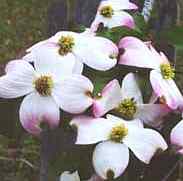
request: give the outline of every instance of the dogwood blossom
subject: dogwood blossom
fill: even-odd
[[[172,130],[170,136],[170,138],[171,144],[175,145],[177,148],[178,153],[183,154],[183,120],[181,120]],[[182,116],[183,118],[183,115]]]
[[[96,16],[94,20],[91,25],[91,29],[95,32],[98,28],[101,23],[106,27],[111,28],[121,26],[126,26],[130,28],[134,28],[135,27],[135,23],[133,17],[128,13],[123,10],[129,10],[138,9],[138,7],[133,3],[129,2],[129,0],[104,0],[106,1],[101,1],[101,2],[98,8]]]
[[[183,104],[183,97],[180,92],[173,79],[175,75],[174,69],[171,66],[167,58],[162,52],[158,53],[150,44],[151,43],[145,43],[140,40],[140,39],[133,37],[126,37],[121,40],[119,44],[119,48],[123,50],[123,55],[122,53],[120,57],[119,64],[120,64],[139,67],[144,68],[148,68],[153,69],[150,74],[150,81],[153,89],[157,96],[159,97],[172,109],[182,108]]]
[[[104,179],[111,178],[116,178],[122,174],[125,170],[128,164],[129,160],[129,149],[133,152],[138,159],[147,164],[148,164],[155,153],[159,150],[163,150],[163,151],[167,149],[167,145],[165,141],[161,135],[157,132],[151,129],[143,128],[138,119],[129,122],[122,119],[118,117],[111,115],[107,115],[107,119],[101,118],[96,118],[84,116],[79,116],[73,119],[70,124],[76,126],[78,131],[76,144],[81,145],[100,143],[96,147],[93,154],[93,165],[97,174]]]
[[[161,117],[165,115],[170,111],[168,107],[166,105],[149,103],[150,104],[144,104],[143,101],[142,95],[137,82],[137,78],[135,74],[131,73],[129,73],[124,77],[121,88],[118,81],[114,80],[108,83],[103,90],[100,97],[94,100],[95,103],[93,107],[93,112],[95,117],[100,117],[107,113],[108,111],[113,110],[119,114],[121,116],[126,119],[132,119],[137,118],[144,122],[144,123],[148,124],[152,126],[159,126],[157,120]]]
[[[63,61],[57,61],[53,60],[50,64],[50,59],[42,54],[43,57],[39,57],[39,61],[35,61],[34,67],[29,63],[23,60],[18,60],[10,61],[7,65],[5,70],[6,74],[0,77],[0,98],[15,98],[27,95],[26,96],[21,104],[19,112],[20,120],[21,124],[26,130],[32,134],[37,135],[41,132],[40,124],[43,122],[48,123],[51,128],[58,126],[60,120],[59,103],[59,97],[58,92],[61,92],[60,86],[65,77],[72,75],[74,63],[69,66]]]
[[[51,59],[49,60],[55,59],[59,61],[67,61],[68,64],[70,64],[70,61],[75,61],[75,67],[80,70],[81,73],[83,69],[83,64],[85,64],[94,69],[100,70],[104,71],[110,69],[115,66],[117,62],[118,50],[117,46],[111,41],[107,39],[102,37],[98,37],[88,31],[84,33],[78,33],[67,31],[62,31],[55,34],[55,35],[48,39],[40,42],[34,45],[26,51],[29,53],[24,57],[25,60],[29,60],[36,61],[37,58],[35,57],[40,48],[44,47],[45,51],[44,54]]]

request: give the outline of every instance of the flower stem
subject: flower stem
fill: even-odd
[[[48,181],[48,174],[49,158],[47,156],[47,149],[46,151],[47,145],[49,145],[49,141],[47,140],[49,140],[48,136],[49,138],[48,134],[49,136],[48,132],[49,134],[49,129],[48,125],[44,125],[44,126],[41,133],[41,144],[40,159],[40,181]]]
[[[182,162],[182,158],[180,158],[175,164],[172,168],[168,173],[161,181],[167,181],[169,178],[177,168],[180,164]]]

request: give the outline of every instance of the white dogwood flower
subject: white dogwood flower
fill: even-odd
[[[93,105],[93,112],[95,117],[100,117],[112,110],[113,110],[119,115],[126,119],[130,120],[131,119],[139,119],[143,122],[151,126],[158,126],[159,122],[158,121],[161,117],[166,115],[170,110],[166,105],[160,104],[155,104],[151,103],[145,104],[143,102],[143,98],[137,82],[137,78],[135,74],[131,73],[128,73],[124,78],[122,82],[122,86],[120,87],[118,80],[113,80],[106,85],[102,91],[100,97],[95,99]]]
[[[97,13],[95,18],[91,26],[91,30],[95,32],[98,28],[101,23],[106,27],[111,28],[121,26],[126,26],[130,28],[134,28],[135,26],[134,20],[132,16],[128,13],[123,10],[129,10],[138,9],[138,7],[133,3],[132,3],[128,0],[104,0],[106,1],[101,1],[100,5],[99,5]]]
[[[107,119],[101,118],[96,118],[84,116],[79,116],[73,119],[70,124],[76,126],[78,132],[77,137],[76,144],[81,145],[94,144],[99,143],[96,147],[93,154],[93,165],[97,174],[104,179],[111,178],[116,178],[120,176],[125,170],[128,164],[129,160],[129,149],[133,152],[138,159],[147,164],[150,163],[151,159],[158,150],[162,150],[163,151],[167,149],[167,144],[163,138],[158,132],[151,129],[143,128],[142,124],[137,119],[129,122],[122,119],[118,117],[111,115],[107,115]]]
[[[82,72],[83,68],[83,64],[85,64],[94,69],[100,70],[104,71],[110,69],[115,66],[117,62],[118,50],[117,46],[111,41],[107,39],[102,37],[98,37],[93,34],[88,32],[86,33],[78,33],[67,31],[62,31],[55,34],[55,35],[48,39],[40,42],[34,45],[26,51],[29,53],[23,58],[26,60],[30,60],[31,58],[33,62],[36,61],[36,55],[38,50],[38,53],[41,48],[44,48],[44,52],[45,56],[50,58],[50,62],[54,59],[60,61],[64,61],[68,63],[70,66],[70,63],[74,61],[76,69],[81,71]]]
[[[19,115],[22,126],[31,134],[38,135],[41,131],[40,124],[43,122],[48,123],[51,128],[58,126],[60,119],[60,114],[58,101],[59,97],[58,93],[61,91],[60,87],[65,77],[73,75],[74,63],[69,66],[63,61],[57,61],[53,59],[50,63],[50,59],[42,53],[39,57],[39,60],[34,62],[34,67],[29,63],[23,60],[15,60],[8,63],[5,70],[6,74],[0,77],[0,98],[15,98],[27,95],[26,96],[20,106]]]

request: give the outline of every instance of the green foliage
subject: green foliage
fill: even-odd
[[[143,16],[139,13],[134,13],[133,16],[135,21],[136,27],[134,29],[130,29],[126,27],[116,27],[111,29],[105,28],[104,27],[101,31],[97,32],[97,36],[101,36],[107,38],[111,40],[115,43],[117,43],[121,40],[120,39],[126,36],[133,36],[137,37],[141,39],[145,39],[148,34],[148,26],[145,22]]]

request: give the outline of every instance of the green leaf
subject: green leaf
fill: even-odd
[[[135,36],[141,38],[143,37],[143,34],[138,30],[140,29],[133,30],[126,27],[114,27],[116,28],[108,29],[109,30],[104,29],[103,31],[97,33],[97,36],[101,36],[109,39],[115,43],[117,43],[121,40],[120,39],[126,36]]]
[[[139,13],[135,13],[134,15],[133,13],[133,16],[136,26],[134,30],[138,32],[144,37],[148,35],[149,29],[148,25],[145,21],[143,16]]]

